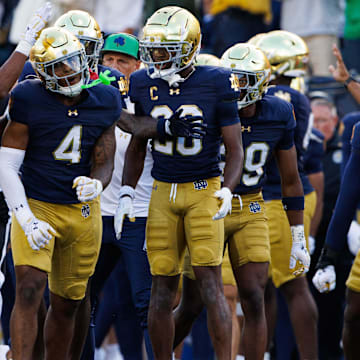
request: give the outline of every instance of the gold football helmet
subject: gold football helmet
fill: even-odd
[[[305,75],[308,61],[309,50],[304,40],[299,36],[290,32],[282,30],[275,30],[277,31],[272,31],[259,38],[256,44],[259,48],[263,50],[268,58],[271,65],[274,78],[280,76],[297,77]]]
[[[191,65],[194,61],[200,49],[201,37],[200,25],[196,17],[187,10],[174,6],[169,6],[157,10],[147,21],[143,29],[143,34],[140,43],[140,59],[146,65],[149,76],[153,78],[162,78],[168,81],[170,85],[182,80],[178,73]]]
[[[257,46],[257,42],[265,35],[267,34],[265,33],[259,33],[250,38],[247,42],[250,44]]]
[[[237,75],[238,81],[237,85],[242,92],[238,101],[238,109],[243,108],[261,99],[267,88],[270,79],[271,71],[271,67],[269,62],[264,53],[260,49],[253,45],[246,43],[238,43],[225,51],[221,58],[221,63],[223,67],[231,69],[233,73]]]
[[[221,66],[221,63],[219,58],[213,55],[204,53],[200,53],[202,54],[197,55],[194,65],[199,66],[207,65],[214,66]]]
[[[31,50],[30,55],[30,60],[35,71],[48,90],[67,96],[72,97],[79,95],[82,90],[82,85],[89,83],[89,72],[84,49],[77,37],[68,31],[57,27],[50,27],[43,30]]]
[[[76,36],[84,46],[90,70],[97,73],[97,67],[103,42],[103,38],[98,24],[94,18],[88,12],[77,10],[71,10],[59,17],[55,22],[54,26],[66,29]]]

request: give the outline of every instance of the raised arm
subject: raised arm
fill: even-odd
[[[337,81],[343,83],[347,88],[356,101],[360,104],[360,84],[351,77],[346,66],[344,62],[340,51],[334,43],[332,49],[333,53],[337,60],[336,68],[332,65],[329,66],[329,70],[332,74],[333,78]]]
[[[13,86],[16,82],[22,71],[27,58],[29,56],[30,50],[40,32],[46,25],[51,16],[51,6],[50,1],[36,11],[28,24],[23,38],[9,58],[0,68],[0,100],[6,97]]]

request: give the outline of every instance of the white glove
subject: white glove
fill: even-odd
[[[31,48],[34,44],[40,33],[50,19],[52,14],[52,6],[50,2],[46,2],[43,6],[38,9],[33,15],[30,20],[23,35],[23,40],[20,41],[16,49],[16,51],[20,52],[27,56],[28,56]]]
[[[347,235],[348,245],[349,249],[354,256],[356,256],[360,248],[360,225],[356,222],[358,221],[352,221]]]
[[[80,202],[85,202],[90,201],[94,199],[98,196],[99,196],[103,189],[103,188],[102,184],[100,180],[94,179],[84,176],[79,176],[74,179],[72,188],[76,187],[76,191],[77,197]]]
[[[214,196],[222,200],[222,204],[218,212],[213,216],[213,220],[218,220],[223,218],[229,213],[231,213],[232,205],[232,193],[229,188],[225,187],[222,187],[221,189],[215,192]]]
[[[304,225],[296,225],[290,227],[292,236],[292,245],[290,259],[289,268],[294,269],[298,260],[300,264],[302,264],[301,268],[293,272],[294,275],[297,276],[302,274],[308,272],[310,265],[310,256],[307,250],[306,245],[306,240],[304,232]]]
[[[313,278],[312,281],[317,290],[321,293],[328,292],[334,290],[336,286],[336,276],[335,269],[333,265],[329,265],[322,269],[318,269]]]
[[[308,241],[308,246],[310,255],[314,255],[313,254],[315,250],[316,245],[316,241],[314,237],[310,235],[309,234]]]
[[[116,237],[119,241],[121,235],[123,223],[125,216],[128,216],[130,221],[135,221],[133,205],[133,200],[135,196],[135,190],[131,186],[123,185],[120,191],[120,197],[117,209],[114,218],[114,225]]]
[[[56,231],[46,222],[40,220],[34,217],[24,225],[23,228],[24,231],[30,246],[32,249],[37,251],[44,247],[48,244],[52,237],[56,235]]]

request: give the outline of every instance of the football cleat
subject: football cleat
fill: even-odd
[[[263,52],[255,46],[247,43],[239,43],[226,50],[221,59],[222,66],[231,70],[237,77],[236,84],[242,92],[238,101],[238,109],[243,108],[261,99],[267,88],[270,79],[271,71],[271,67],[268,60]]]

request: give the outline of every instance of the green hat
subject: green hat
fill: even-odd
[[[138,51],[139,53],[139,43],[138,39],[134,36],[130,34],[124,33],[115,33],[117,34],[112,34],[108,36],[105,40],[104,45],[101,51],[103,53],[108,51],[117,52],[123,53],[132,56],[138,60],[139,58]]]

